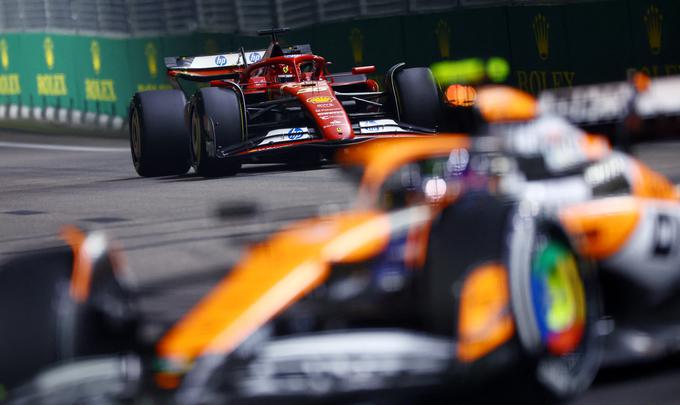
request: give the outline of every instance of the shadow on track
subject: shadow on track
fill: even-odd
[[[335,165],[310,166],[283,164],[267,164],[265,165],[249,165],[243,168],[234,176],[212,177],[203,177],[193,172],[184,175],[160,177],[157,179],[164,183],[188,182],[203,181],[209,181],[233,178],[238,178],[258,176],[270,174],[296,173],[303,172],[330,169],[335,168]]]

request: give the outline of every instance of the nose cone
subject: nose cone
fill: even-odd
[[[309,113],[320,131],[322,137],[327,140],[340,140],[351,139],[355,137],[349,118],[342,105],[335,96],[333,91],[325,81],[321,81],[312,86],[290,86],[284,90],[295,96]]]
[[[335,97],[329,88],[324,95],[316,95],[305,97],[301,100],[314,119],[321,132],[324,139],[333,140],[352,139],[354,135],[349,119],[341,103]]]

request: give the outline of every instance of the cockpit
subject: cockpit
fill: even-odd
[[[323,58],[312,55],[288,55],[283,58],[277,58],[265,65],[254,69],[250,73],[250,81],[255,82],[259,85],[265,84],[258,78],[264,78],[266,85],[305,81],[318,80],[323,76],[324,68],[325,64]]]

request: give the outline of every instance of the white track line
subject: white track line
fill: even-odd
[[[36,149],[43,150],[64,151],[87,152],[129,152],[130,148],[117,147],[98,147],[76,146],[45,144],[22,143],[18,142],[0,142],[0,148]]]

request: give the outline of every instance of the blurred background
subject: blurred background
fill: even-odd
[[[257,29],[285,26],[294,30],[282,40],[288,44],[311,43],[313,51],[333,62],[332,69],[337,72],[362,64],[375,65],[380,73],[401,60],[415,66],[426,66],[440,60],[496,56],[506,59],[512,68],[508,82],[534,94],[543,89],[625,79],[631,70],[641,70],[653,76],[680,73],[680,42],[672,39],[680,37],[680,4],[675,1],[626,0],[622,1],[438,0],[213,0],[1,0],[0,5],[0,120],[45,122],[119,130],[125,127],[128,101],[135,91],[168,88],[163,61],[164,56],[215,54],[234,50],[243,45],[247,49],[265,48],[267,39],[255,36]]]

